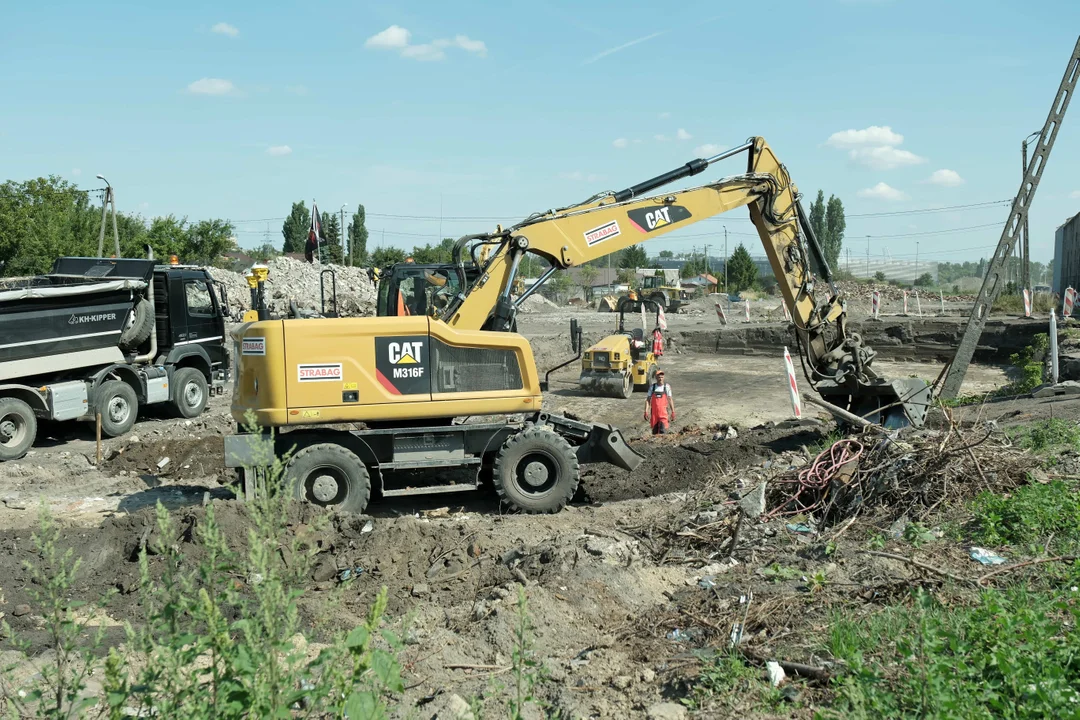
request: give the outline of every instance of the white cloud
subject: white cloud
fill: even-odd
[[[618,138],[613,141],[612,145],[616,148],[623,148],[627,147],[628,143],[627,138]]]
[[[634,145],[635,144],[639,144],[643,142],[642,141],[640,138],[637,138],[633,140]]]
[[[927,159],[905,150],[887,146],[879,146],[875,147],[864,147],[854,148],[849,151],[849,156],[854,162],[876,170],[886,170],[925,163]]]
[[[434,44],[420,44],[418,45],[409,45],[401,49],[401,56],[406,58],[415,59],[419,61],[440,61],[446,58],[445,52]]]
[[[368,38],[365,42],[365,47],[371,48],[388,49],[397,49],[404,48],[408,46],[411,33],[406,29],[396,25],[391,25],[390,27]]]
[[[273,156],[284,156],[292,153],[291,146],[286,145],[269,146],[266,151],[267,154]]]
[[[829,146],[840,149],[871,146],[894,146],[902,144],[903,136],[892,131],[890,126],[871,126],[862,130],[851,129],[833,133],[825,143]]]
[[[428,43],[410,44],[412,34],[406,29],[396,25],[392,25],[386,29],[372,36],[365,41],[365,48],[397,50],[402,57],[423,61],[440,61],[446,58],[446,48],[456,48],[483,58],[487,55],[487,48],[485,43],[462,34],[455,35],[452,39],[446,38],[436,39]]]
[[[700,157],[707,157],[718,154],[728,149],[728,146],[709,143],[706,143],[695,148],[694,152]]]
[[[70,175],[78,177],[77,176],[81,175],[81,169],[77,168],[73,168]]]
[[[300,96],[306,96],[308,93],[308,88],[303,85],[293,85],[291,86],[286,86],[285,89],[286,92]]]
[[[661,142],[665,142],[669,139],[666,135],[662,134],[657,134],[653,136],[655,140]]]
[[[145,210],[149,208],[149,206],[150,206],[148,202],[142,202],[138,205],[140,210]]]
[[[466,36],[460,34],[455,36],[453,43],[458,48],[482,56],[486,56],[487,52],[486,44],[482,41],[478,40],[473,40]]]
[[[946,187],[955,187],[964,184],[965,180],[955,171],[948,169],[940,169],[933,172],[929,178],[924,182]]]
[[[678,128],[676,135],[677,140],[688,140],[692,138],[692,135],[682,128]]]
[[[660,112],[659,117],[661,119],[667,119],[671,117],[671,112],[664,111],[666,112]]]
[[[230,37],[235,37],[239,35],[239,30],[234,26],[225,22],[220,22],[211,27],[211,32],[226,35]]]
[[[907,198],[906,194],[899,190],[890,186],[882,181],[872,187],[860,190],[856,193],[859,197],[889,201],[899,201]]]
[[[1069,196],[1072,199],[1080,199],[1080,190],[1075,190],[1077,191],[1072,191]]]
[[[604,50],[585,60],[582,64],[587,65],[608,56],[638,44],[655,38],[669,31],[666,30],[653,33],[649,35],[641,37],[615,47]]]
[[[236,87],[231,81],[217,78],[203,78],[188,85],[187,90],[194,94],[216,95],[218,96],[231,94],[236,91]]]

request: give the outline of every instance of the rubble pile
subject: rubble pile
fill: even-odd
[[[878,291],[882,302],[902,302],[905,288],[882,282],[866,282],[846,281],[836,281],[836,287],[850,300],[862,300],[869,303],[873,292]],[[973,294],[962,294],[958,295],[946,294],[943,299],[948,302],[973,302],[977,297]],[[939,293],[931,290],[920,291],[926,297],[939,298]],[[819,285],[828,292],[827,284]]]
[[[337,290],[338,314],[342,316],[369,316],[375,313],[375,288],[365,268],[323,264],[311,264],[285,256],[272,259],[268,264],[269,273],[266,283],[267,302],[273,314],[287,314],[290,301],[294,301],[300,309],[318,311],[322,308],[320,274],[324,269],[333,269]],[[215,279],[224,283],[228,291],[229,309],[234,316],[250,308],[250,292],[246,281],[240,273],[214,268],[209,270]],[[332,310],[331,300],[332,294],[331,277],[328,273],[325,279],[328,311]]]

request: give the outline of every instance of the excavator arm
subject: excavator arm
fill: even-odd
[[[534,214],[517,225],[491,233],[462,237],[455,246],[455,264],[461,269],[463,290],[448,305],[440,318],[455,329],[509,331],[520,304],[556,271],[581,264],[740,207],[747,207],[784,298],[792,312],[796,340],[806,376],[815,390],[835,404],[871,420],[891,425],[922,424],[930,401],[928,385],[919,379],[886,380],[876,375],[871,366],[876,353],[848,330],[843,300],[831,282],[830,270],[800,204],[798,190],[765,140],[755,136],[739,147],[705,159],[698,159],[625,190],[602,193],[571,207]],[[746,172],[683,190],[660,191],[664,185],[701,173],[715,163],[742,153],[747,154]],[[524,254],[537,254],[551,265],[532,288],[515,298],[511,293]],[[480,269],[473,282],[465,284],[462,255],[467,249]],[[811,253],[828,293],[815,293],[816,280],[809,258]]]

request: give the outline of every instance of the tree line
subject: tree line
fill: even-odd
[[[0,274],[7,276],[24,276],[48,272],[56,258],[63,256],[95,256],[102,219],[101,207],[91,203],[90,193],[57,176],[49,176],[21,182],[7,181],[0,185]],[[145,257],[144,245],[150,245],[159,259],[175,254],[183,263],[212,264],[224,253],[235,249],[232,224],[226,220],[214,219],[194,221],[170,215],[149,220],[137,214],[119,212],[115,218],[122,257]],[[104,253],[108,257],[115,253],[111,210],[106,221]]]

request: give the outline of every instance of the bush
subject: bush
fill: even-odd
[[[877,271],[874,275],[874,280],[879,282],[883,282],[887,279],[883,271]]]
[[[932,275],[929,273],[924,273],[916,278],[913,284],[917,287],[929,287],[933,285],[934,281]]]

